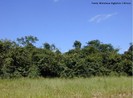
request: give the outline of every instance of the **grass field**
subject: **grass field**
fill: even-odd
[[[47,78],[31,79],[27,78],[15,79],[1,79],[0,82],[0,98],[132,98],[132,77],[94,77],[92,78],[84,78],[64,79],[60,79],[56,78],[52,79]]]

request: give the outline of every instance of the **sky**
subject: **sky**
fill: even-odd
[[[51,44],[55,44],[56,47],[60,49],[60,51],[65,52],[73,48],[73,44],[75,40],[77,40],[81,42],[84,47],[88,41],[95,40],[99,40],[104,43],[108,44],[112,44],[115,48],[119,48],[120,49],[120,53],[122,53],[128,49],[130,45],[128,44],[132,42],[132,40],[132,0],[0,0],[0,39],[9,39],[14,41],[18,38],[31,35],[36,36],[39,40],[36,44],[37,47],[41,47],[43,43],[47,42]],[[95,4],[98,3],[101,2],[110,3],[109,4]],[[120,4],[112,4],[111,3],[111,2],[115,2],[122,3]],[[131,4],[122,4],[123,2],[131,3]]]

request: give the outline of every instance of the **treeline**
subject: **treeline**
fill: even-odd
[[[35,42],[38,41],[37,37],[31,36],[26,36],[21,38],[17,38],[16,42],[8,40],[0,40],[0,78],[10,78],[25,77],[29,77],[33,78],[38,77],[70,77],[68,78],[77,77],[81,77],[102,76],[110,76],[114,75],[119,76],[124,75],[128,76],[132,76],[133,70],[132,72],[133,64],[132,60],[133,61],[132,57],[133,51],[133,45],[131,44],[128,50],[123,53],[124,54],[119,54],[119,49],[115,49],[111,44],[105,44],[97,40],[88,41],[85,46],[81,47],[82,45],[80,41],[76,41],[72,44],[74,48],[68,51],[69,52],[61,53],[60,51],[54,44],[50,45],[49,43],[44,43],[42,48],[39,48],[34,45]]]

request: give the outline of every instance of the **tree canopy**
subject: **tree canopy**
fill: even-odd
[[[39,48],[33,45],[37,40],[38,42],[38,38],[33,36],[24,36],[26,37],[17,38],[16,42],[9,40],[0,40],[0,78],[6,78],[27,77],[32,77],[30,78],[39,77],[64,77],[68,78],[77,77],[81,77],[102,76],[110,76],[114,75],[119,76],[124,75],[128,76],[132,76],[133,70],[132,72],[133,64],[133,57],[132,59],[133,51],[133,45],[131,44],[130,43],[129,49],[122,54],[119,54],[119,49],[115,49],[111,44],[105,44],[97,40],[88,41],[84,47],[81,47],[82,43],[81,42],[76,40],[73,44],[74,49],[71,49],[64,53],[61,53],[60,51],[54,44],[50,45],[50,44],[46,42],[44,43],[42,48]]]

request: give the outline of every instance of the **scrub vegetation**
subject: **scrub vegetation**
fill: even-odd
[[[64,53],[61,53],[59,49],[53,44],[52,45],[46,42],[45,42],[41,48],[35,46],[34,43],[39,40],[38,39],[37,37],[31,36],[24,36],[26,37],[17,38],[16,43],[15,41],[5,40],[0,40],[0,78],[13,78],[28,77],[32,78],[43,77],[49,77],[55,78],[59,77],[64,78],[85,77],[85,78],[89,77],[98,76],[132,76],[132,70],[133,66],[132,61],[133,61],[132,57],[133,51],[133,45],[131,44],[130,43],[129,49],[122,54],[119,53],[119,49],[115,49],[111,44],[105,44],[97,40],[88,41],[84,47],[81,42],[76,40],[73,44],[73,49],[71,49]]]

